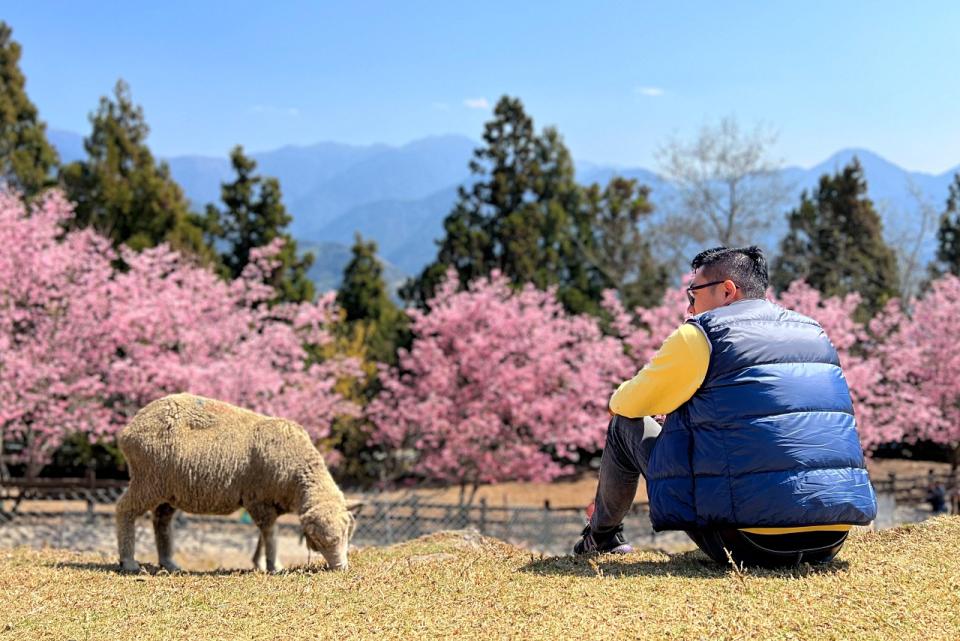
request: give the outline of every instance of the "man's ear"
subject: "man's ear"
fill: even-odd
[[[366,503],[362,501],[352,500],[346,501],[346,507],[347,511],[351,513],[355,517],[357,517]]]
[[[728,297],[732,297],[736,295],[737,287],[733,281],[728,279],[724,281],[722,285],[725,293]]]

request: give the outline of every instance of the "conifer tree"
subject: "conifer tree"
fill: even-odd
[[[870,199],[866,196],[867,186],[859,160],[855,159],[835,174],[822,176],[814,195],[802,194],[800,206],[788,214],[789,230],[781,245],[781,254],[774,264],[772,283],[779,293],[795,280],[803,280],[826,296],[843,296],[849,293],[858,293],[862,296],[861,315],[872,315],[891,298],[899,295],[897,266],[895,253],[883,239],[881,221]]]
[[[958,173],[949,187],[948,197],[945,208],[940,218],[940,223],[937,235],[938,242],[937,257],[937,263],[932,270],[935,274],[950,273],[960,276],[960,173]]]
[[[337,295],[337,303],[344,312],[348,326],[354,334],[361,336],[370,357],[379,362],[395,364],[397,348],[404,342],[405,317],[390,299],[383,278],[383,267],[376,255],[377,247],[375,241],[366,241],[357,233],[352,250],[352,257],[345,269],[343,281]]]
[[[125,244],[137,250],[168,242],[179,251],[201,257],[206,262],[212,261],[212,251],[204,245],[200,218],[192,213],[180,186],[174,181],[165,162],[156,162],[146,143],[149,131],[142,108],[132,102],[129,86],[120,79],[115,86],[113,99],[102,97],[97,111],[90,116],[93,131],[83,144],[89,158],[74,162],[62,168],[61,177],[69,198],[76,204],[76,214],[71,224],[75,228],[91,227],[111,240],[115,246]]]
[[[575,290],[586,293],[592,301],[600,300],[603,290],[614,289],[618,291],[623,305],[629,310],[640,307],[653,307],[659,303],[666,288],[669,272],[665,264],[655,259],[648,238],[639,227],[654,210],[649,198],[650,190],[631,179],[615,177],[603,188],[596,184],[585,189],[576,232],[574,236],[582,263],[583,278]],[[588,310],[590,306],[585,300],[581,307]]]
[[[373,241],[366,241],[357,233],[350,261],[344,269],[343,280],[337,294],[337,305],[343,315],[343,322],[339,324],[334,349],[357,359],[366,375],[363,379],[349,379],[338,383],[337,390],[347,398],[364,407],[381,392],[382,386],[379,376],[381,364],[397,365],[399,347],[409,347],[410,339],[407,317],[391,301],[383,277],[383,267],[377,256],[377,244]],[[379,480],[385,469],[385,462],[388,458],[380,446],[371,445],[370,438],[374,428],[367,417],[336,417],[331,427],[332,444],[344,455],[344,462],[340,467],[341,474],[355,483],[366,484]]]
[[[364,320],[379,320],[393,313],[396,308],[390,300],[383,279],[383,268],[376,255],[377,246],[375,241],[364,241],[358,232],[351,250],[352,257],[345,269],[343,281],[337,296],[338,305],[345,311],[347,321]]]
[[[249,262],[251,250],[265,246],[279,238],[284,242],[280,253],[273,258],[280,263],[272,275],[270,284],[278,291],[278,300],[293,302],[310,301],[314,296],[314,287],[306,274],[313,262],[312,253],[298,258],[296,241],[285,230],[292,219],[284,207],[279,182],[276,178],[255,175],[256,162],[244,154],[242,146],[237,145],[232,151],[230,157],[236,176],[234,180],[221,186],[221,198],[225,208],[221,210],[213,204],[207,204],[204,227],[209,245],[225,248],[220,255],[223,274],[230,279],[238,277]]]
[[[12,29],[4,22],[0,20],[0,186],[8,186],[29,197],[54,184],[58,155],[47,141],[44,123],[38,117],[37,110],[25,92],[25,77],[19,67],[21,47],[12,37]]]
[[[403,289],[403,298],[421,304],[430,299],[449,268],[453,267],[464,285],[495,270],[502,272],[516,285],[531,283],[541,288],[557,284],[559,297],[567,304],[580,297],[573,292],[583,267],[573,237],[580,194],[574,179],[574,169],[569,153],[555,129],[548,128],[538,135],[520,100],[504,96],[495,107],[493,119],[485,125],[483,146],[475,150],[470,169],[475,178],[469,186],[460,188],[458,201],[444,222],[445,236],[440,242],[437,259]]]

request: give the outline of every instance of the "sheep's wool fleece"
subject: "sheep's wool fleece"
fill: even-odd
[[[180,509],[193,513],[229,514],[240,506],[260,502],[274,504],[282,511],[296,511],[306,488],[332,492],[341,503],[344,498],[327,471],[321,456],[302,427],[291,421],[266,416],[219,401],[189,394],[177,394],[161,398],[143,407],[121,433],[118,440],[129,466],[131,477],[141,485],[150,485],[157,495]]]

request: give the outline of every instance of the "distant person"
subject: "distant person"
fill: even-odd
[[[948,512],[947,501],[947,495],[946,488],[941,484],[936,484],[927,489],[927,500],[930,504],[932,513],[937,514]]]
[[[833,560],[853,525],[868,525],[876,516],[876,497],[866,472],[850,396],[835,349],[817,322],[765,300],[768,278],[766,259],[758,247],[731,249],[721,247],[702,252],[692,260],[693,279],[687,289],[691,317],[666,340],[651,361],[632,379],[623,383],[608,402],[611,414],[592,516],[573,552],[630,552],[621,522],[633,501],[641,474],[646,478],[654,530],[684,530],[713,561],[772,567]],[[650,416],[668,414],[663,428]]]
[[[949,487],[950,509],[950,513],[956,515],[960,515],[960,484],[955,470],[951,472]]]
[[[926,499],[929,503],[933,514],[940,514],[948,511],[947,500],[947,490],[944,484],[938,481],[934,474],[934,469],[928,470],[928,481]]]

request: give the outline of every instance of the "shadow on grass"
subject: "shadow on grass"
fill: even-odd
[[[205,570],[183,570],[171,572],[157,565],[148,563],[141,563],[140,571],[136,573],[122,571],[118,562],[51,562],[46,564],[52,568],[67,568],[77,570],[91,571],[130,577],[163,576],[223,576],[240,575],[260,573],[252,568],[217,568]],[[298,565],[288,568],[276,573],[277,577],[284,574],[325,574],[329,572],[324,564],[313,564],[311,565]]]
[[[141,563],[140,571],[136,573],[122,571],[118,562],[49,562],[48,566],[54,568],[67,568],[77,570],[92,571],[131,577],[189,575],[191,576],[244,574],[253,573],[254,569],[241,569],[219,568],[207,570],[183,570],[171,573],[157,565],[148,563]]]
[[[720,565],[698,550],[665,556],[662,560],[645,560],[631,561],[631,555],[597,555],[582,557],[545,557],[532,561],[521,568],[522,572],[547,576],[580,576],[587,577],[600,576],[618,578],[637,576],[653,576],[713,579],[724,579],[740,573],[754,577],[791,578],[847,572],[849,565],[846,561],[838,560],[822,565],[802,564],[798,566],[777,569],[747,568],[740,570],[731,565]]]

